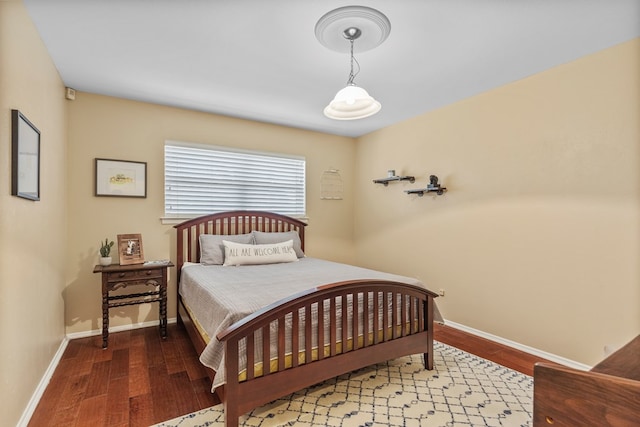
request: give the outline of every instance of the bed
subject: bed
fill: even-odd
[[[410,354],[423,354],[425,369],[433,369],[433,328],[436,294],[428,290],[417,280],[312,258],[304,256],[305,223],[293,218],[273,213],[256,211],[232,211],[200,217],[174,226],[177,230],[178,318],[185,327],[212,380],[212,387],[224,403],[226,426],[236,426],[240,416],[259,406],[319,382],[367,366]],[[276,261],[265,263],[254,261],[253,255],[276,256]],[[219,251],[223,251],[223,263],[238,262],[241,266],[220,265]],[[287,261],[277,261],[280,256],[287,257]]]

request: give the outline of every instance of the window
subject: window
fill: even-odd
[[[168,140],[165,144],[165,216],[173,218],[189,218],[206,214],[238,209],[247,210],[265,210],[287,215],[300,217],[305,215],[305,158],[296,156],[231,149],[223,147],[182,143]]]

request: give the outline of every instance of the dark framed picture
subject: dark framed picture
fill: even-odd
[[[40,131],[18,110],[12,110],[12,195],[35,201],[40,200]]]
[[[143,247],[142,242],[141,234],[121,234],[117,235],[119,259],[119,264],[123,265],[140,264],[144,263]]]
[[[129,161],[95,158],[95,196],[128,197],[146,198],[146,180],[146,162]]]

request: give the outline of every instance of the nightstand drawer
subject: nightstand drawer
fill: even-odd
[[[143,270],[134,270],[114,272],[109,272],[107,279],[109,283],[119,282],[126,281],[132,281],[152,279],[162,279],[162,269],[145,269]]]

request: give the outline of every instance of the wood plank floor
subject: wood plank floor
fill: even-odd
[[[187,336],[186,332],[179,324],[168,325],[169,337],[164,341],[160,339],[158,329],[154,327],[110,334],[108,349],[103,350],[101,336],[73,340],[69,343],[59,364],[29,424],[30,427],[53,426],[106,426],[147,426],[211,406],[218,403],[210,391],[210,383]],[[534,363],[543,359],[446,326],[436,325],[435,336],[437,340],[532,376]]]

